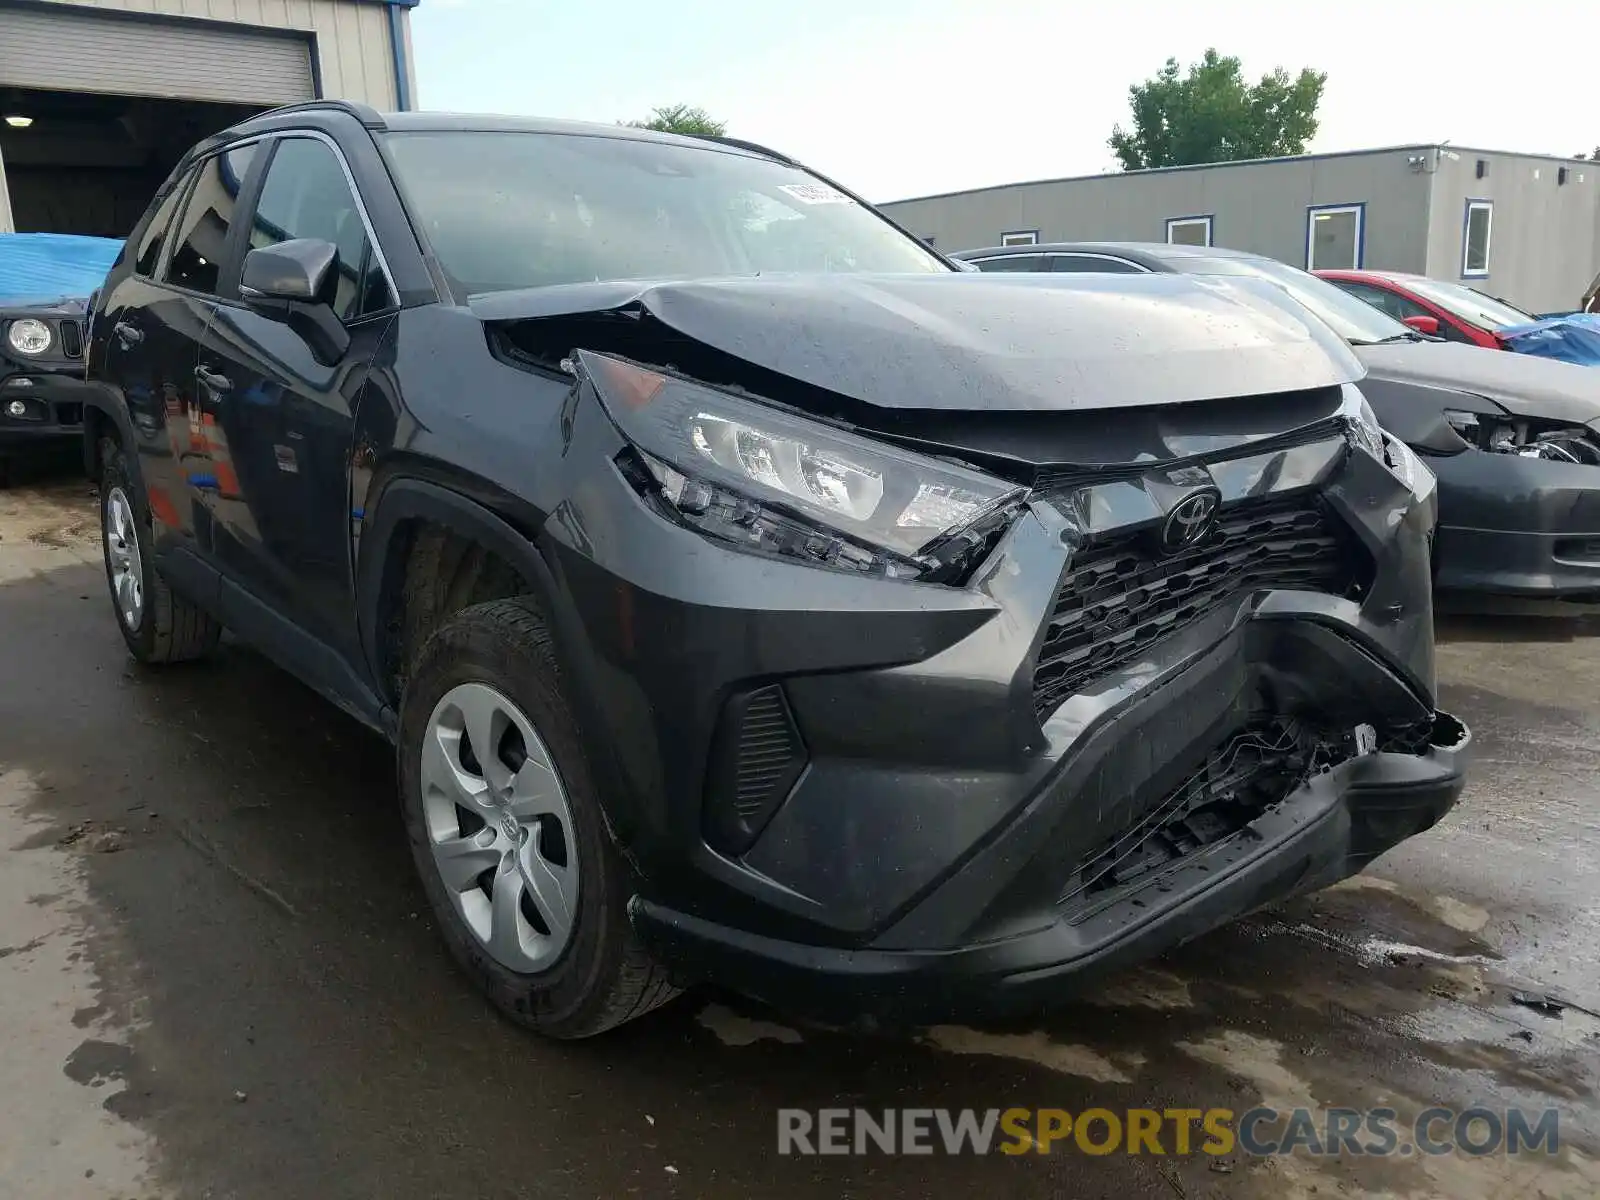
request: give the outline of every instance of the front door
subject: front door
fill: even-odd
[[[377,260],[367,226],[337,151],[320,137],[288,135],[274,141],[257,202],[246,228],[243,252],[299,237],[333,242],[340,254],[324,297],[351,335],[348,351],[332,361],[275,314],[228,296],[213,317],[199,356],[198,378],[214,428],[211,440],[216,489],[210,499],[217,560],[226,577],[295,626],[333,648],[356,652],[351,551],[350,474],[355,402],[394,310],[393,293]]]

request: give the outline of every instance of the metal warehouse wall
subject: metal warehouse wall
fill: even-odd
[[[390,5],[380,0],[49,0],[59,4],[235,22],[248,25],[312,31],[316,36],[322,92],[325,97],[363,101],[385,111],[403,108],[396,83]],[[407,64],[407,94],[412,98],[416,94],[410,54],[408,9],[402,5],[394,22],[404,44],[402,61]]]
[[[1574,309],[1600,269],[1600,163],[1500,154],[1446,146],[1433,179],[1433,216],[1426,274],[1443,280],[1461,279],[1466,206],[1473,199],[1493,201],[1488,275],[1466,282],[1534,312]],[[1483,179],[1476,176],[1480,159],[1485,163]],[[1566,183],[1559,182],[1561,169],[1566,168]]]
[[[1004,232],[1038,229],[1040,241],[1101,240],[1165,241],[1168,218],[1213,215],[1213,244],[1265,254],[1297,266],[1305,266],[1308,206],[1365,203],[1364,265],[1421,272],[1427,255],[1430,177],[1411,170],[1406,159],[1417,151],[1401,149],[1343,155],[1281,159],[1219,166],[1122,173],[1005,187],[885,204],[884,209],[915,234],[935,237],[939,248],[954,251],[998,244]]]

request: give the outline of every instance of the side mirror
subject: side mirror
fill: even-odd
[[[241,297],[256,310],[282,321],[306,340],[317,360],[325,365],[335,365],[348,350],[351,338],[326,298],[339,267],[337,246],[321,239],[296,239],[250,250],[244,258],[239,288]]]
[[[337,264],[338,252],[334,244],[318,239],[296,239],[249,251],[244,260],[240,288],[241,294],[247,301],[316,302]]]
[[[1403,323],[1417,332],[1433,336],[1439,336],[1440,332],[1439,320],[1435,317],[1423,315],[1416,315],[1404,318]]]

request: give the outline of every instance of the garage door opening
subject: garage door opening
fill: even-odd
[[[151,197],[188,148],[201,139],[262,110],[266,106],[0,87],[0,155],[9,189],[13,225],[18,232],[68,233],[123,238],[131,231]]]

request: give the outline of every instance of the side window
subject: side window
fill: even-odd
[[[163,198],[146,229],[138,251],[134,269],[137,274],[145,277],[152,276],[159,260],[174,213],[194,174],[193,168],[175,182],[167,195]]]
[[[992,258],[973,260],[980,270],[986,272],[1035,272],[1042,269],[1042,255],[1007,255]]]
[[[257,148],[253,144],[235,148],[211,157],[200,164],[196,183],[182,217],[174,230],[174,248],[164,276],[165,281],[176,286],[208,294],[217,293],[221,265],[237,200]]]
[[[1087,273],[1091,272],[1106,273],[1139,273],[1138,267],[1123,260],[1108,257],[1077,254],[1052,255],[1050,269],[1055,272]]]
[[[322,141],[304,137],[283,138],[270,162],[249,233],[251,250],[294,239],[315,238],[337,246],[336,275],[327,298],[340,319],[346,322],[391,306],[394,302],[372,246],[344,169],[334,151]]]
[[[1401,311],[1402,298],[1386,289],[1379,288],[1364,284],[1340,280],[1334,280],[1337,286],[1352,296],[1396,319],[1400,319],[1406,314]]]

